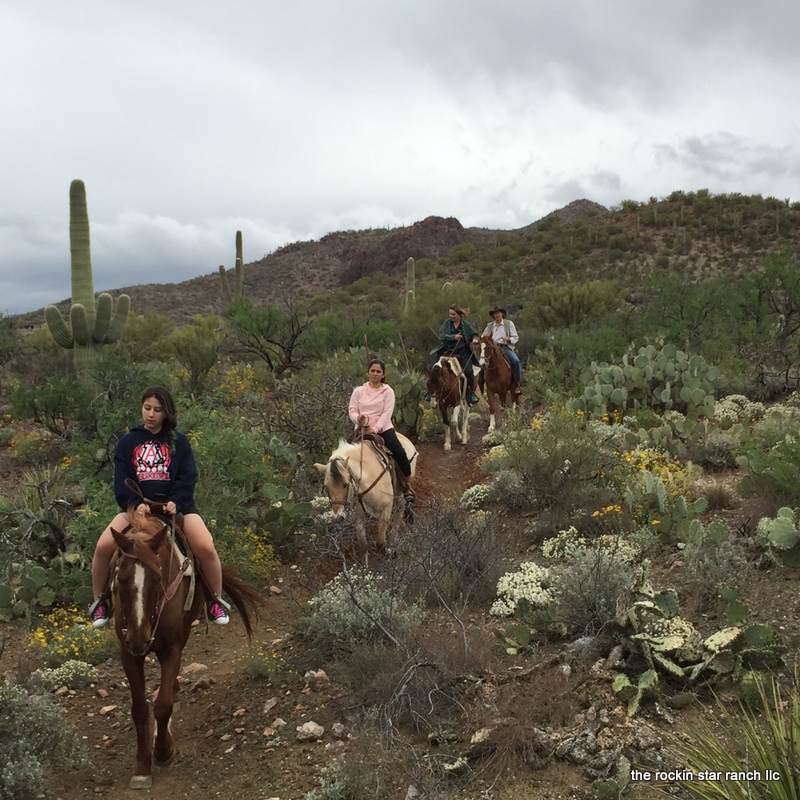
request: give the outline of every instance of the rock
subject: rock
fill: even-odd
[[[336,722],[332,726],[331,731],[333,735],[337,738],[342,738],[345,734],[346,729],[344,724]]]
[[[182,673],[184,675],[190,675],[194,674],[208,670],[208,666],[198,662],[194,662],[183,668]]]
[[[297,726],[297,741],[318,741],[324,736],[324,728],[318,724],[312,721],[309,721],[300,726]]]
[[[117,705],[110,705],[102,707],[99,711],[100,715],[106,716],[114,712],[118,707]]]
[[[304,678],[308,687],[313,691],[320,691],[328,687],[330,683],[329,678],[324,670],[320,669],[321,670],[310,670],[305,673]]]

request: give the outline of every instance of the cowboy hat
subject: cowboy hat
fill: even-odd
[[[493,317],[495,313],[499,311],[503,313],[504,317],[506,316],[506,309],[498,305],[497,305],[491,309],[489,313],[491,317]]]

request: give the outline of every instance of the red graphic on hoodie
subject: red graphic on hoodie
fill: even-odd
[[[151,441],[135,447],[133,453],[133,463],[137,482],[160,480],[169,480],[169,468],[171,460],[169,444],[165,442]]]

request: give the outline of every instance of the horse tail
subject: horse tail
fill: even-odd
[[[222,574],[223,590],[228,596],[241,615],[249,641],[253,635],[252,624],[259,619],[259,608],[265,603],[262,595],[251,585],[238,576],[236,569],[222,564]]]

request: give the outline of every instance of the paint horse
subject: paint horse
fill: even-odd
[[[118,550],[112,562],[111,593],[116,631],[120,644],[120,657],[131,691],[131,714],[136,731],[137,743],[134,771],[129,784],[131,789],[146,789],[152,786],[152,761],[164,767],[172,761],[175,751],[170,722],[178,691],[178,678],[183,650],[187,642],[192,624],[205,606],[207,588],[201,573],[195,569],[191,555],[185,555],[176,543],[173,527],[157,516],[129,514],[130,525],[124,532],[112,531]],[[261,597],[255,589],[239,579],[231,568],[223,566],[223,588],[241,615],[248,637],[252,636],[251,616],[257,620]],[[160,685],[153,706],[157,732],[153,742],[144,671],[145,656],[152,653],[158,658],[161,669]]]
[[[426,366],[426,379],[427,391],[435,407],[438,407],[445,430],[444,450],[449,452],[451,448],[451,438],[457,443],[467,445],[469,436],[469,401],[466,376],[457,358],[450,356],[441,356],[432,367]]]
[[[514,408],[519,406],[521,399],[521,394],[515,391],[518,387],[512,368],[506,359],[500,346],[494,341],[489,334],[481,338],[479,345],[479,363],[481,367],[481,380],[484,385],[490,413],[488,432],[494,431],[496,427],[496,414],[498,407],[497,398],[504,408],[508,407],[508,397],[510,393]]]
[[[324,486],[330,500],[333,514],[340,517],[348,507],[353,509],[356,533],[365,561],[368,548],[366,533],[366,519],[371,518],[377,520],[377,548],[380,552],[386,549],[389,531],[401,524],[405,500],[400,489],[394,485],[392,473],[394,468],[394,462],[388,454],[379,456],[369,440],[351,443],[340,440],[338,447],[334,450],[326,464],[315,464],[316,469],[324,473]],[[415,473],[418,454],[413,444],[403,434],[397,433],[397,437],[407,454],[411,467],[411,478]]]

